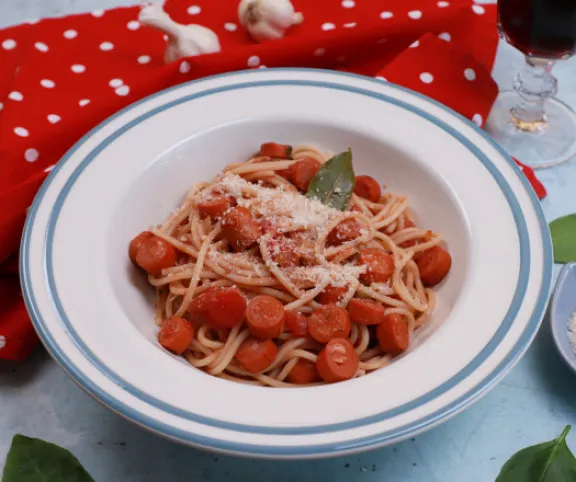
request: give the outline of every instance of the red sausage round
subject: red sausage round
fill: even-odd
[[[385,309],[383,305],[375,301],[356,298],[353,298],[349,303],[347,308],[351,320],[357,323],[368,325],[378,325],[383,321],[385,314]]]
[[[250,247],[258,240],[261,235],[261,229],[259,223],[247,208],[238,206],[228,210],[223,214],[221,223],[223,234],[235,251],[242,251]]]
[[[259,373],[267,369],[273,362],[278,352],[278,349],[272,340],[262,340],[250,337],[249,337],[240,345],[235,355],[235,357],[239,364],[247,371],[251,373]]]
[[[392,313],[385,316],[383,320],[377,327],[377,336],[381,349],[386,352],[394,355],[402,352],[408,348],[409,342],[409,333],[407,325],[402,316],[396,313]]]
[[[347,380],[353,378],[358,369],[359,363],[359,359],[351,342],[346,338],[331,339],[318,356],[316,364],[317,371],[324,381],[331,383]]]
[[[364,175],[356,176],[355,179],[354,193],[358,196],[368,200],[372,202],[377,202],[381,195],[381,188],[377,181],[370,176]]]
[[[326,343],[334,338],[344,338],[348,336],[350,332],[350,319],[346,310],[340,307],[333,305],[325,305],[315,310],[310,316],[308,320],[308,332],[311,337],[320,343]]]
[[[283,330],[285,315],[283,304],[277,299],[271,296],[265,295],[258,295],[250,300],[247,305],[246,312],[246,324],[252,336],[261,339],[271,339],[280,335]]]
[[[423,284],[427,286],[434,286],[441,282],[447,275],[451,268],[452,261],[451,256],[448,251],[439,246],[435,246],[423,252],[417,260],[416,264],[417,264]]]
[[[340,287],[329,285],[316,297],[316,301],[322,305],[335,304],[339,303],[344,295],[348,292],[348,287],[344,286]]]
[[[218,220],[225,212],[236,204],[235,199],[231,196],[219,195],[215,195],[211,197],[201,201],[196,205],[201,218],[203,219],[209,216],[214,220]]]
[[[129,248],[129,255],[131,260],[138,266],[149,274],[156,276],[160,275],[163,269],[171,267],[175,265],[177,257],[177,253],[174,247],[168,242],[150,232],[147,231],[140,234],[131,241]]]
[[[290,311],[285,311],[285,326],[287,330],[291,333],[296,336],[302,337],[306,337],[308,334],[307,327],[308,321],[307,317],[303,313]]]
[[[387,281],[394,274],[394,260],[393,256],[378,248],[366,248],[360,251],[359,259],[359,263],[366,266],[366,271],[360,275],[360,280],[367,285],[377,282],[382,283]]]
[[[296,384],[307,384],[316,382],[320,380],[320,377],[318,373],[316,368],[316,364],[308,360],[304,359],[299,359],[288,375],[287,378],[289,382]]]
[[[361,225],[356,219],[348,218],[343,221],[330,231],[327,237],[327,244],[333,246],[337,246],[355,239],[361,235]]]
[[[179,355],[183,354],[189,346],[194,336],[195,332],[193,325],[185,319],[175,316],[173,316],[164,320],[161,325],[161,328],[158,334],[158,341],[163,347]]]
[[[295,163],[289,168],[290,172],[290,180],[299,190],[305,192],[308,188],[311,181],[319,170],[321,166],[320,162],[312,158],[304,158]]]
[[[267,156],[271,158],[291,159],[292,154],[292,147],[289,145],[285,145],[271,142],[261,144],[259,155],[262,156]]]
[[[242,293],[236,287],[214,287],[208,289],[193,299],[188,308],[188,310],[193,320],[202,323],[208,323],[216,328],[223,328],[228,329],[232,328],[241,322],[244,316],[246,309],[246,299]]]

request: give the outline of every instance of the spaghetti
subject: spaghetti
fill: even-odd
[[[438,234],[416,226],[405,196],[382,192],[379,184],[370,176],[356,176],[347,210],[339,210],[305,194],[328,157],[313,146],[294,147],[269,143],[263,144],[259,153],[245,162],[230,164],[213,181],[196,185],[189,191],[183,204],[160,225],[140,234],[130,244],[130,258],[145,271],[157,294],[156,319],[161,328],[158,336],[161,344],[197,368],[220,378],[249,384],[276,387],[307,386],[359,377],[385,366],[407,348],[413,332],[425,323],[436,303],[432,287],[442,281],[450,269],[451,259]]]

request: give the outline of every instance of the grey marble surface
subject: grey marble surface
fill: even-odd
[[[563,363],[553,347],[547,318],[543,328],[526,355],[495,389],[471,408],[444,424],[416,438],[394,446],[360,455],[315,462],[284,462],[258,461],[215,455],[174,444],[147,432],[122,419],[93,400],[72,382],[42,349],[38,348],[30,360],[22,364],[0,362],[0,471],[13,434],[21,433],[46,439],[71,449],[79,458],[97,482],[213,481],[340,482],[492,482],[500,468],[512,453],[525,446],[553,438],[568,424],[576,425],[576,377]],[[126,0],[0,0],[0,27],[39,17],[60,15],[134,3]],[[576,165],[574,160],[566,164],[537,173],[550,192],[542,203],[548,220],[576,211]],[[523,62],[521,56],[508,46],[500,45],[494,75],[502,88],[509,88],[513,76]],[[560,98],[576,107],[576,61],[560,62],[555,71],[560,80]],[[571,434],[567,441],[576,451],[576,434]]]

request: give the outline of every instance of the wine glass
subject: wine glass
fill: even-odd
[[[555,98],[557,91],[557,80],[550,72],[556,60],[569,58],[574,54],[576,47],[576,0],[498,0],[498,25],[500,33],[506,41],[525,55],[525,65],[514,81],[514,91],[501,92],[487,121],[485,128],[508,153],[533,168],[549,167],[569,160],[576,152],[576,114],[572,108]]]

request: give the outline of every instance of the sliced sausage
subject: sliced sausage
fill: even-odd
[[[423,284],[427,286],[434,286],[441,282],[446,276],[451,269],[452,259],[448,251],[439,246],[435,246],[423,252],[416,261]]]
[[[300,257],[296,250],[294,245],[289,242],[273,239],[269,245],[272,260],[280,267],[284,268],[295,267],[299,266],[300,262]]]
[[[361,224],[356,219],[348,218],[343,221],[330,231],[327,237],[327,243],[331,246],[337,246],[355,239],[361,235]]]
[[[259,155],[262,156],[267,156],[271,158],[291,159],[292,154],[292,147],[289,145],[285,145],[271,142],[261,144]]]
[[[253,337],[249,337],[240,345],[235,355],[235,358],[242,367],[247,371],[251,373],[259,373],[267,369],[273,362],[278,352],[277,346],[275,344],[272,340],[261,340]]]
[[[316,364],[308,360],[304,359],[299,359],[298,361],[289,373],[287,377],[288,381],[295,384],[308,384],[316,382],[320,380],[320,377],[318,373],[316,368]]]
[[[254,244],[258,240],[261,235],[261,229],[258,221],[247,208],[238,206],[227,210],[222,217],[221,225],[223,234],[235,251],[241,251],[245,250]]]
[[[340,302],[345,294],[348,292],[348,287],[344,286],[340,287],[329,285],[315,298],[317,302],[323,305],[336,304]]]
[[[329,341],[322,351],[319,353],[316,364],[317,371],[324,381],[330,383],[342,381],[350,379],[354,377],[358,369],[359,363],[359,358],[351,342],[346,338],[336,338]]]
[[[307,328],[308,320],[306,316],[303,313],[291,311],[285,311],[285,324],[286,330],[296,336],[302,337],[306,337],[308,334]]]
[[[385,316],[383,320],[377,327],[377,336],[380,347],[383,351],[394,355],[402,352],[408,348],[409,342],[409,333],[407,324],[401,315],[396,313],[392,313]]]
[[[375,301],[356,298],[353,298],[348,304],[347,308],[351,321],[361,324],[370,325],[378,325],[383,321],[385,314],[385,309],[383,305]]]
[[[289,168],[290,172],[290,180],[300,191],[305,192],[307,191],[310,183],[322,165],[318,160],[311,158],[304,158],[295,163]]]
[[[364,284],[369,285],[375,282],[382,283],[387,281],[394,274],[394,260],[393,256],[378,248],[365,248],[359,252],[359,264],[366,266],[366,270],[360,275],[360,279]]]
[[[138,266],[149,274],[156,276],[160,275],[163,269],[171,267],[175,265],[177,258],[177,253],[175,248],[167,241],[150,232],[146,231],[141,233],[131,241],[129,248],[129,255],[131,260]]]
[[[308,319],[308,332],[311,337],[320,343],[326,343],[332,339],[337,338],[343,338],[348,337],[350,330],[350,319],[346,310],[340,307],[333,305],[325,305],[315,310]]]
[[[202,323],[208,323],[215,328],[221,328],[228,329],[232,328],[241,322],[244,316],[246,309],[246,299],[237,287],[213,287],[208,289],[193,299],[188,308],[191,318],[195,321]]]
[[[370,176],[364,175],[356,176],[355,179],[354,193],[358,196],[368,200],[372,202],[377,202],[381,195],[381,188],[377,181]]]
[[[166,319],[162,322],[160,330],[158,334],[158,340],[160,345],[174,353],[180,355],[186,351],[193,339],[195,332],[193,325],[182,317],[173,316]]]
[[[225,212],[236,204],[235,197],[217,194],[202,200],[196,205],[201,218],[203,219],[209,216],[214,220],[218,220]]]
[[[271,339],[280,335],[283,330],[285,315],[284,306],[279,300],[271,296],[265,295],[258,295],[250,300],[247,305],[246,312],[246,324],[252,336],[261,339]]]

